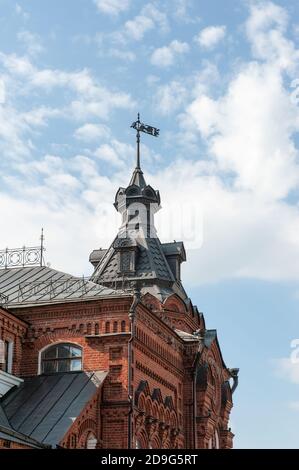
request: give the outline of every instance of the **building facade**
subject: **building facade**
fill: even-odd
[[[229,417],[233,405],[232,396],[238,381],[238,369],[226,368],[215,330],[207,330],[203,316],[187,295],[181,282],[181,263],[187,260],[183,242],[161,243],[155,230],[154,217],[160,205],[160,194],[146,183],[138,158],[129,186],[118,189],[114,205],[123,218],[118,234],[108,249],[95,249],[89,257],[95,271],[89,280],[81,279],[34,262],[7,262],[10,252],[0,252],[0,375],[0,448],[163,448],[168,449],[233,448],[233,435],[229,427]]]

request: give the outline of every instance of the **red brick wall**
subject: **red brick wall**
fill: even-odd
[[[189,331],[204,327],[190,309],[182,312],[182,302],[174,296],[167,304],[162,305],[155,299],[154,305],[147,307],[143,305],[138,306],[135,313],[134,327],[135,335],[132,345],[132,371],[133,397],[141,381],[147,382],[148,389],[146,398],[149,404],[154,390],[159,390],[161,416],[152,420],[151,416],[139,409],[139,404],[133,401],[133,413],[130,415],[131,404],[129,399],[128,382],[128,342],[130,338],[129,310],[132,302],[132,297],[101,299],[94,301],[80,301],[57,305],[22,308],[15,310],[18,316],[31,324],[22,345],[23,355],[18,367],[21,376],[29,376],[38,374],[39,352],[47,346],[59,342],[73,342],[83,347],[83,369],[88,371],[105,370],[109,372],[98,399],[94,399],[82,412],[60,444],[65,447],[85,447],[88,433],[92,431],[96,434],[99,447],[110,448],[126,448],[128,444],[128,425],[130,416],[134,433],[139,432],[144,446],[173,445],[180,447],[193,448],[195,435],[197,446],[206,446],[210,436],[218,426],[222,447],[231,447],[232,434],[226,429],[231,403],[227,403],[226,410],[215,408],[213,417],[206,423],[201,423],[200,418],[212,404],[210,393],[214,386],[221,387],[221,383],[226,379],[220,355],[215,349],[210,361],[219,364],[209,379],[210,383],[208,388],[198,389],[194,399],[193,392],[193,374],[194,362],[198,349],[198,342],[185,343],[176,334],[170,325]],[[178,422],[170,428],[167,422],[169,411],[165,405],[165,397],[171,397],[173,405],[172,420]],[[202,351],[201,360],[208,360],[207,352]],[[194,421],[194,400],[196,400],[197,417]],[[148,407],[152,410],[156,405],[155,400]],[[131,445],[135,446],[134,436]],[[108,332],[107,325],[108,321],[110,328]]]
[[[32,447],[26,444],[23,444],[10,441],[4,439],[0,439],[0,448],[1,450],[10,449],[32,449]]]
[[[20,374],[20,370],[22,355],[22,339],[25,335],[27,330],[28,325],[19,319],[15,316],[0,307],[0,339],[4,341],[12,341],[14,345],[13,356],[12,373],[17,376]],[[2,366],[0,363],[0,369]]]

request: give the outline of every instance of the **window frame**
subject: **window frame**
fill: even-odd
[[[40,350],[39,354],[38,375],[49,375],[62,373],[66,373],[79,372],[83,370],[83,347],[79,344],[71,342],[59,342],[48,345],[41,350]],[[64,371],[58,371],[60,370],[46,372],[44,369],[44,363],[56,362],[56,367],[58,370],[58,364],[63,361],[68,361],[68,369]],[[63,356],[59,357],[58,350],[59,346],[67,346],[70,348],[72,347],[81,351],[80,356]],[[81,360],[81,365],[80,369],[75,370],[71,370],[71,361]],[[44,355],[52,348],[56,348],[56,353],[55,357],[51,358],[44,358]]]
[[[2,342],[4,342],[4,358],[3,371],[9,374],[12,374],[13,363],[14,347],[14,341],[13,341],[9,339],[6,339]]]

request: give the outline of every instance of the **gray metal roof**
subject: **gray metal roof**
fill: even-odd
[[[6,415],[0,402],[0,438],[5,440],[17,443],[25,444],[31,447],[35,448],[39,448],[44,447],[44,445],[33,439],[18,432],[14,430],[10,424]]]
[[[10,428],[10,425],[6,415],[0,403],[0,426],[4,426],[5,427]]]
[[[7,394],[1,400],[2,406],[13,429],[25,435],[42,443],[54,446],[59,443],[75,420],[100,387],[107,375],[107,371],[98,371],[96,372],[87,372],[67,373],[47,375],[42,375],[26,378],[21,386]]]
[[[175,331],[183,340],[187,342],[192,341],[190,342],[198,341],[202,338],[198,337],[200,336],[190,333],[177,329],[175,329]]]
[[[156,279],[168,282],[172,284],[175,280],[174,276],[168,264],[164,254],[160,240],[157,238],[137,238],[136,241],[139,251],[136,266],[135,275],[130,277],[131,280],[152,280]],[[118,263],[118,255],[114,247],[115,240],[100,261],[92,277],[92,278],[98,282],[110,282],[121,281],[123,277],[119,274]]]
[[[173,241],[175,242],[162,243],[162,247],[163,251],[166,256],[180,255],[183,261],[186,261],[186,254],[183,242],[179,242]]]
[[[6,306],[27,306],[31,304],[44,304],[55,303],[79,300],[91,300],[95,298],[116,295],[121,295],[121,293],[109,288],[100,285],[85,279],[76,277],[66,273],[47,267],[22,267],[18,268],[12,268],[0,269],[0,293],[8,298]]]

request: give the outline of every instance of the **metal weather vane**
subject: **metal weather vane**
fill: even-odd
[[[148,125],[145,124],[140,121],[140,114],[138,113],[137,119],[138,120],[132,123],[131,128],[134,128],[137,132],[136,131],[137,152],[137,162],[136,167],[137,169],[141,169],[140,164],[140,132],[141,132],[157,137],[159,136],[160,129],[158,129],[152,126]]]

